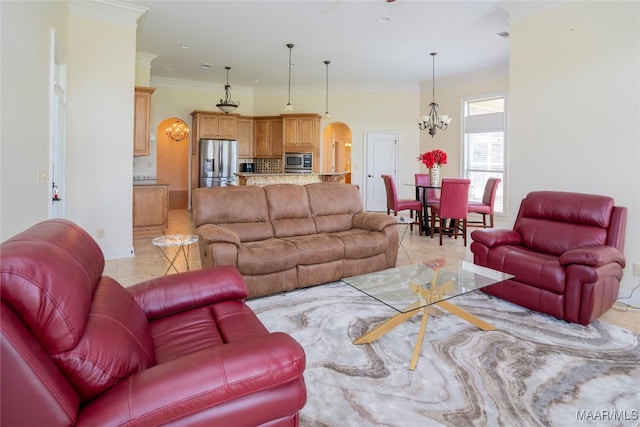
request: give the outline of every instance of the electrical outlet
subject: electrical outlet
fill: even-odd
[[[104,239],[105,237],[105,229],[103,228],[99,228],[96,233],[97,239]]]
[[[636,263],[634,263],[633,266],[633,276],[636,277],[640,277],[640,264]]]

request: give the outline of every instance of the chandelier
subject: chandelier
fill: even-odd
[[[328,71],[329,65],[331,61],[325,59],[324,63],[326,66],[326,101],[325,112],[323,116],[324,119],[331,119],[332,117],[330,113],[329,114],[328,103],[329,96],[328,93]]]
[[[429,105],[430,109],[429,113],[418,119],[418,122],[420,130],[424,130],[428,129],[429,133],[432,137],[436,134],[436,129],[446,130],[452,119],[449,116],[445,115],[438,116],[436,109],[438,105],[435,101],[435,60],[436,52],[429,53],[432,57],[433,72],[432,76],[432,101]]]
[[[236,109],[240,104],[239,102],[235,102],[231,101],[231,94],[230,96],[231,89],[231,85],[229,85],[229,70],[232,68],[228,67],[225,67],[227,74],[227,82],[225,85],[225,96],[224,100],[220,98],[220,102],[216,106],[222,111],[226,114]]]
[[[289,49],[289,54],[288,73],[289,77],[288,84],[288,101],[285,107],[284,111],[287,112],[294,111],[294,110],[291,104],[291,69],[292,65],[291,60],[291,53],[293,46],[295,45],[290,43],[286,45]]]
[[[168,137],[174,141],[179,142],[189,137],[189,128],[185,124],[185,123],[180,120],[176,120],[172,125],[166,128],[165,132],[167,137]]]

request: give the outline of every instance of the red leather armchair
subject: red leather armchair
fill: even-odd
[[[528,194],[521,204],[513,230],[495,229],[482,229],[471,232],[473,242],[470,248],[474,255],[474,263],[515,275],[514,278],[483,289],[487,293],[505,299],[522,306],[572,322],[587,325],[594,321],[610,308],[618,297],[619,286],[626,260],[623,253],[627,211],[625,207],[614,206],[612,197],[565,192],[539,191]]]
[[[8,426],[139,425],[298,426],[298,412],[307,401],[303,375],[305,356],[302,347],[287,334],[269,333],[244,301],[247,291],[239,273],[229,266],[177,274],[151,280],[126,289],[111,278],[103,275],[104,261],[101,250],[89,235],[76,225],[66,220],[49,220],[36,225],[3,243],[0,248],[1,316],[1,366],[2,384],[0,424]]]

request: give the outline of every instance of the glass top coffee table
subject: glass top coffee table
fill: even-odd
[[[435,307],[445,310],[469,322],[483,330],[494,330],[495,327],[448,301],[453,298],[508,279],[514,276],[465,261],[449,257],[431,260],[421,263],[389,269],[343,279],[346,283],[395,310],[399,313],[355,340],[353,344],[366,344],[374,341],[411,317],[419,313],[423,314],[422,320],[413,355],[409,368],[414,371],[421,350],[429,314],[439,315]]]

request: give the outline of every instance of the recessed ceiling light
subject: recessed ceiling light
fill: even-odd
[[[497,36],[503,38],[508,39],[510,34],[506,31],[501,31],[503,32],[498,32],[494,34]]]
[[[202,63],[200,67],[203,69],[209,69],[213,67],[211,64],[206,63]]]
[[[183,49],[188,49],[192,47],[191,45],[187,44],[180,44],[179,47]]]
[[[171,67],[165,67],[165,70],[168,71],[173,71],[173,68]]]
[[[391,18],[388,16],[377,17],[377,21],[381,23],[385,23],[390,22]]]

